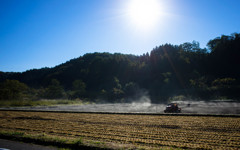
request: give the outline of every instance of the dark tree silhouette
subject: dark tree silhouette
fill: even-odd
[[[7,86],[5,82],[9,82],[9,80],[18,80],[39,92],[43,97],[53,99],[66,97],[66,92],[69,99],[82,98],[87,98],[92,100],[99,99],[109,102],[119,102],[126,98],[133,97],[143,91],[147,91],[152,101],[157,103],[167,101],[170,97],[181,95],[198,98],[211,99],[219,96],[229,98],[239,99],[240,81],[240,33],[235,33],[229,36],[224,35],[208,41],[208,49],[204,48],[200,48],[199,43],[195,41],[185,43],[178,45],[166,44],[155,47],[150,53],[146,53],[140,56],[122,54],[118,53],[89,53],[77,58],[71,60],[52,68],[46,68],[29,70],[25,72],[19,73],[9,72],[11,73],[0,72],[1,92],[1,98],[6,92]],[[16,98],[10,96],[8,99]]]

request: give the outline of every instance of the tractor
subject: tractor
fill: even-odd
[[[177,103],[171,103],[167,105],[165,111],[164,109],[164,113],[181,113],[181,108],[179,108]]]

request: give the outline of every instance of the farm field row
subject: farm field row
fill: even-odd
[[[143,147],[151,149],[156,149],[165,147],[168,148],[178,148],[209,149],[240,149],[240,117],[225,117],[203,116],[173,116],[141,115],[102,114],[84,113],[67,113],[45,112],[32,112],[10,111],[0,111],[0,131],[4,131],[21,132],[34,135],[41,134],[45,134],[51,136],[55,136],[74,139],[82,138],[85,140],[90,140],[102,142],[131,145],[138,147]]]

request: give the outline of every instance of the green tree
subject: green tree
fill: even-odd
[[[212,83],[212,87],[213,86],[217,88],[229,88],[236,85],[236,79],[232,78],[217,78],[219,79],[215,79]]]
[[[83,97],[86,92],[86,84],[81,80],[75,80],[72,84],[72,91],[69,92],[69,97],[70,99],[74,99]]]
[[[125,84],[124,90],[125,94],[125,96],[130,97],[135,96],[137,93],[139,89],[138,85],[137,84],[133,82],[128,82],[130,83]]]
[[[116,77],[114,77],[114,86],[112,90],[112,92],[111,99],[116,100],[118,100],[122,98],[124,94],[124,92],[122,88],[122,84],[121,86],[119,79]]]
[[[51,83],[46,89],[45,94],[45,98],[52,99],[59,99],[64,97],[64,92],[63,88],[60,84],[60,83],[57,79],[53,79],[52,78]]]
[[[27,97],[27,93],[29,89],[27,85],[18,81],[19,80],[5,80],[4,82],[0,84],[0,99],[5,100],[19,100],[23,99]]]
[[[235,33],[231,36],[222,35],[221,37],[218,37],[208,42],[208,46],[211,51],[210,55],[208,59],[209,67],[209,73],[213,74],[216,78],[221,78],[228,77],[239,78],[240,73],[240,69],[238,69],[240,65],[240,60],[239,62],[240,54],[240,34]]]

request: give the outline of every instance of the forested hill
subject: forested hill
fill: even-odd
[[[52,68],[35,69],[20,73],[0,73],[0,99],[21,99],[25,97],[35,99],[46,98],[50,99],[63,98],[73,99],[78,98],[98,99],[110,102],[125,102],[138,97],[144,93],[151,97],[152,102],[163,102],[174,96],[178,96],[190,98],[207,99],[224,98],[239,99],[240,83],[240,34],[235,33],[230,36],[221,36],[209,41],[208,45],[209,49],[201,49],[198,42],[186,43],[179,45],[175,45],[167,44],[156,47],[149,53],[144,54],[140,56],[122,54],[118,53],[113,54],[107,53],[90,53]],[[12,86],[22,88],[15,91],[15,97]]]

